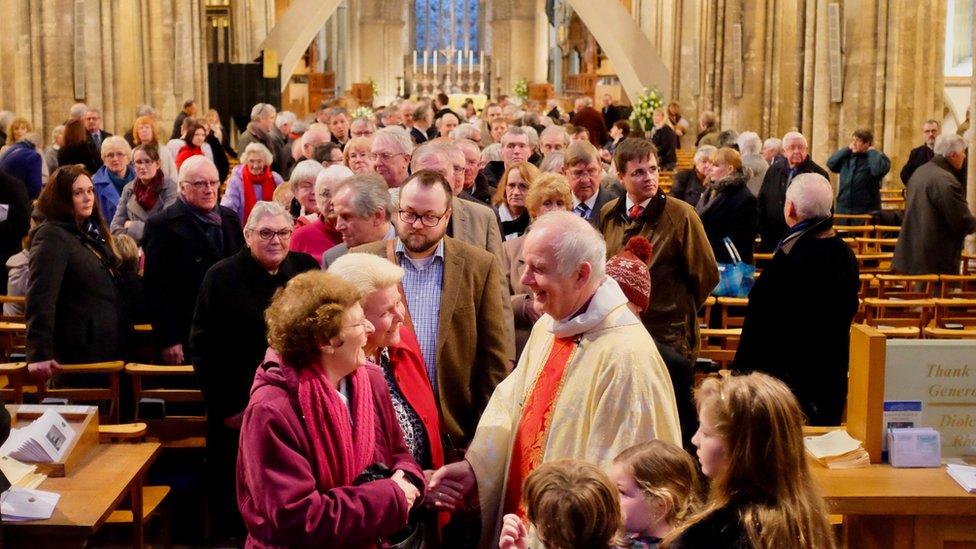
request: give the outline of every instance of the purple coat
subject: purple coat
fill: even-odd
[[[258,367],[251,391],[250,401],[244,413],[237,467],[237,502],[248,531],[247,548],[307,547],[334,547],[355,548],[382,547],[381,541],[407,526],[409,510],[405,496],[393,480],[384,479],[357,486],[335,487],[323,492],[318,490],[312,446],[299,411],[297,395],[298,372],[293,368],[276,365],[267,369]],[[373,461],[383,463],[392,470],[402,469],[411,481],[423,490],[424,474],[405,446],[382,371],[376,366],[366,366],[378,416],[376,423],[376,445]]]

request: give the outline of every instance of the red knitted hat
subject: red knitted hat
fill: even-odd
[[[606,264],[606,273],[616,281],[628,299],[642,311],[646,310],[650,302],[651,282],[650,284],[649,266],[652,256],[652,244],[645,238],[641,236],[633,236],[628,241],[624,250],[612,257]]]

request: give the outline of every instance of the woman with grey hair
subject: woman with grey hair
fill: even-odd
[[[239,430],[257,365],[261,363],[268,345],[264,313],[276,291],[298,274],[319,268],[310,256],[289,250],[294,221],[281,204],[259,200],[252,207],[244,229],[245,246],[236,254],[214,264],[202,280],[190,335],[193,365],[205,395],[208,421],[207,432],[208,495],[211,505],[226,523],[238,508],[234,499]]]
[[[275,190],[283,181],[280,175],[272,171],[271,167],[273,156],[269,149],[261,143],[253,142],[247,145],[240,157],[241,164],[234,169],[227,183],[226,191],[221,201],[221,205],[229,208],[238,214],[243,223],[249,216],[251,209],[259,201],[268,201],[272,199]]]
[[[111,136],[102,141],[101,154],[103,165],[92,176],[96,196],[99,202],[104,218],[109,221],[113,219],[124,187],[136,178],[134,168],[130,164],[132,152],[130,145],[120,136]]]
[[[59,125],[54,127],[51,133],[51,141],[49,146],[44,151],[44,158],[49,171],[52,172],[58,168],[58,152],[63,144],[64,142],[65,125]]]
[[[313,197],[316,203],[316,215],[314,221],[296,230],[291,249],[309,254],[320,263],[325,252],[342,241],[342,237],[335,227],[335,219],[331,203],[332,192],[339,184],[355,174],[346,166],[336,165],[322,170],[320,164],[320,170],[314,182],[314,192]]]
[[[745,173],[750,176],[746,186],[757,197],[764,177],[769,165],[762,155],[762,141],[756,132],[747,131],[738,135],[737,143],[741,157],[742,163]]]
[[[295,220],[296,228],[301,228],[315,221],[320,210],[314,193],[314,189],[317,177],[324,169],[320,162],[312,160],[304,160],[296,165],[291,174],[288,184],[293,194],[290,212]]]
[[[693,158],[693,168],[681,170],[675,173],[673,186],[669,194],[670,197],[682,200],[693,206],[697,206],[699,200],[708,184],[712,156],[717,150],[716,146],[704,145],[699,147]]]

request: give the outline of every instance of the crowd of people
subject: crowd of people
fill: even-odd
[[[809,155],[806,136],[794,131],[764,141],[754,132],[722,129],[715,112],[702,112],[695,132],[675,102],[654,112],[652,129],[634,127],[606,96],[601,111],[585,96],[566,114],[556,105],[516,105],[503,96],[478,112],[470,101],[454,110],[443,93],[430,101],[397,100],[369,117],[354,118],[339,104],[322,105],[307,122],[264,102],[253,107],[247,127],[234,141],[214,110],[199,117],[195,100],[186,101],[167,142],[160,138],[158,113],[141,106],[123,137],[106,133],[98,110],[78,103],[44,149],[27,120],[1,114],[7,146],[0,152],[0,251],[7,270],[7,295],[25,295],[28,371],[38,380],[57,379],[61,364],[127,359],[133,323],[151,323],[157,362],[193,365],[207,408],[207,494],[212,536],[256,547],[315,546],[482,547],[834,547],[834,537],[804,457],[801,425],[840,425],[846,396],[849,328],[858,305],[858,267],[853,253],[833,229],[834,215],[879,211],[880,187],[892,164],[863,128],[826,162],[839,177],[839,193]],[[965,196],[966,141],[930,120],[923,125],[924,141],[901,172],[908,205],[893,265],[904,273],[958,272],[963,238],[976,230]],[[752,289],[732,376],[692,385],[700,345],[698,314],[728,264],[753,263],[754,250],[775,254]],[[693,167],[675,172],[669,194],[660,185],[662,172],[676,169],[678,149],[695,146]]]

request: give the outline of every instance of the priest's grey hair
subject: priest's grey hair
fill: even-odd
[[[582,218],[570,212],[562,211],[553,211],[534,219],[529,235],[547,229],[553,233],[550,243],[557,263],[556,271],[565,276],[569,276],[585,262],[589,263],[592,269],[591,280],[601,280],[605,274],[606,252],[606,244],[601,234]]]

